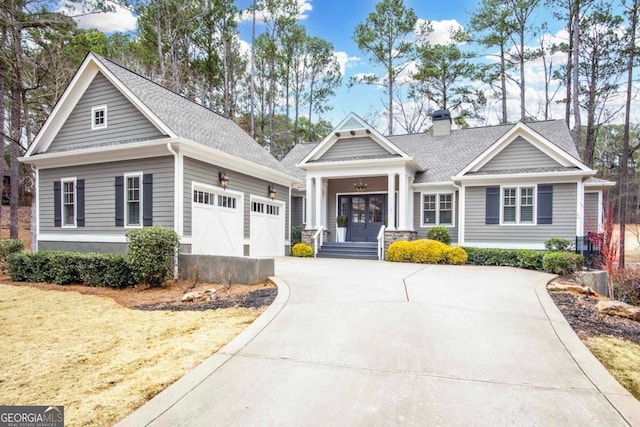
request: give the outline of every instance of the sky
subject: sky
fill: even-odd
[[[363,85],[347,86],[350,77],[362,73],[368,73],[381,70],[374,67],[365,53],[360,52],[352,37],[355,26],[365,21],[368,14],[374,11],[377,0],[298,0],[302,12],[299,20],[306,28],[308,34],[321,37],[331,42],[343,72],[342,85],[331,102],[334,108],[321,117],[336,126],[350,112],[355,112],[380,130],[386,129],[385,104],[385,95],[379,87]],[[414,10],[419,19],[430,21],[434,30],[429,39],[431,43],[447,42],[450,29],[466,25],[478,2],[469,0],[447,0],[443,1],[405,0],[405,5]],[[116,13],[84,16],[77,21],[82,28],[94,27],[106,33],[116,31],[134,31],[136,18],[127,10],[121,9]],[[540,114],[540,105],[544,95],[541,86],[543,79],[541,61],[527,64],[526,70],[527,86],[527,110],[532,115]],[[546,23],[549,28],[546,36],[556,41],[566,41],[566,35],[562,28],[564,23],[554,21],[548,9],[543,7],[532,19],[538,24]],[[513,84],[509,92],[509,120],[516,121],[519,117],[519,90]],[[251,19],[239,17],[240,39],[245,48],[249,49],[251,38]],[[498,123],[499,105],[496,100],[485,112],[485,125]],[[552,118],[564,118],[564,108],[560,103],[553,103]],[[251,5],[252,0],[236,0],[238,9],[244,10]],[[566,61],[561,53],[553,57],[554,63],[559,64]],[[265,29],[259,21],[256,28],[257,35]],[[528,44],[536,46],[536,40],[529,40]],[[396,133],[402,133],[402,129],[396,126]]]

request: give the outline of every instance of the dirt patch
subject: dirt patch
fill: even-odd
[[[549,292],[555,303],[579,337],[584,340],[590,338],[605,336],[628,340],[640,345],[640,323],[629,319],[601,314],[596,310],[595,306],[602,299],[594,296],[576,295],[571,293],[555,292]]]
[[[109,298],[125,307],[142,310],[195,311],[236,307],[254,308],[267,306],[271,304],[277,295],[277,287],[271,282],[253,285],[247,285],[233,284],[228,287],[221,284],[210,284],[202,283],[195,286],[189,283],[180,281],[169,283],[164,287],[154,288],[143,286],[121,289],[117,289],[102,287],[92,287],[80,285],[59,285],[43,283],[12,282],[8,276],[0,276],[1,283],[17,286],[26,286],[46,290],[54,290],[66,292],[75,292],[86,295],[95,295]],[[182,297],[186,292],[201,291],[212,288],[216,289],[215,298],[207,302],[182,302]]]

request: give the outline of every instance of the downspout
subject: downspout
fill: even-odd
[[[458,199],[457,197],[458,204],[458,208],[456,212],[458,216],[457,227],[458,225],[458,246],[463,246],[464,240],[464,231],[465,221],[462,220],[465,218],[464,212],[464,208],[463,204],[466,197],[462,197],[462,186],[456,184],[454,180],[452,180],[452,184],[458,191]]]
[[[178,235],[179,243],[182,238],[182,224],[180,224],[180,216],[179,212],[180,208],[179,197],[179,186],[183,184],[179,181],[179,167],[180,165],[178,153],[172,148],[171,143],[167,143],[167,149],[174,157],[174,229]],[[175,248],[174,259],[174,280],[177,280],[179,276],[179,254],[180,250],[179,245]]]

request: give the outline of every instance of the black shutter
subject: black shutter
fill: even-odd
[[[537,205],[537,224],[552,224],[553,198],[553,185],[538,185]]]
[[[76,183],[77,217],[77,227],[85,227],[85,190],[84,183],[85,185],[84,179],[77,179]]]
[[[152,174],[144,174],[143,177],[143,226],[153,226],[153,183]]]
[[[115,225],[120,227],[124,226],[124,176],[116,176],[115,179]]]
[[[486,197],[485,220],[485,224],[499,224],[500,210],[500,187],[486,187]]]
[[[61,227],[62,223],[61,195],[61,181],[54,181],[53,185],[54,187],[54,227]]]

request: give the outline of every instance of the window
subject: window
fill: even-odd
[[[504,187],[502,190],[502,224],[534,224],[534,216],[535,196],[534,187]]]
[[[266,213],[269,215],[279,216],[279,206],[268,204],[266,204]]]
[[[107,126],[107,107],[106,105],[97,107],[92,108],[91,119],[92,120],[91,125],[92,130],[106,128]]]
[[[76,179],[66,179],[62,181],[62,227],[76,227]]]
[[[125,175],[125,210],[126,226],[137,227],[142,225],[141,216],[142,211],[141,206],[141,183],[142,177],[141,173],[136,175]]]
[[[265,209],[265,204],[260,202],[254,202],[256,201],[252,202],[252,212],[260,213],[264,213]]]
[[[427,227],[436,225],[453,226],[454,224],[454,214],[453,193],[439,193],[435,194],[423,194],[422,199],[422,225]]]
[[[225,195],[218,195],[218,206],[231,209],[235,209],[236,207],[236,198],[234,197],[229,196]]]

